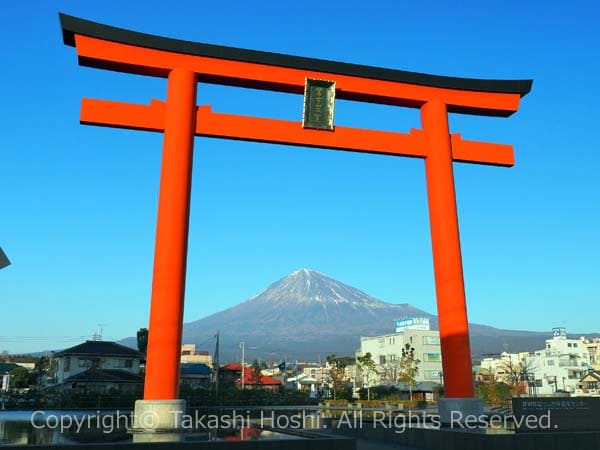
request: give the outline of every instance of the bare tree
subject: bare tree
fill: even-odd
[[[401,357],[398,365],[399,371],[399,380],[408,384],[409,390],[410,400],[414,399],[412,391],[416,383],[416,377],[419,371],[419,365],[422,361],[415,357],[415,349],[408,343],[402,348]]]
[[[357,358],[358,363],[358,367],[366,382],[367,388],[367,400],[370,400],[370,376],[376,373],[376,365],[372,358],[371,352],[368,352],[364,355]]]

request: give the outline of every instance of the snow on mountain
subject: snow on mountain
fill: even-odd
[[[228,339],[233,343],[240,340],[245,340],[268,353],[285,352],[304,355],[322,353],[351,353],[358,345],[360,336],[394,331],[394,320],[406,316],[430,316],[432,315],[407,304],[392,304],[383,302],[314,270],[299,269],[270,285],[262,291],[238,305],[184,326],[185,342],[197,342],[219,329],[224,342]]]
[[[357,289],[342,283],[314,270],[299,269],[270,285],[265,289],[240,304],[199,320],[184,324],[184,342],[195,343],[203,350],[213,350],[215,332],[220,329],[222,361],[239,360],[239,341],[246,341],[246,356],[248,360],[259,357],[273,360],[298,359],[316,360],[332,353],[351,356],[359,346],[361,336],[370,336],[394,332],[394,320],[404,317],[429,317],[432,329],[437,329],[437,317],[407,304],[395,304],[383,302]],[[545,339],[550,337],[549,333],[508,330],[470,323],[471,349],[474,355],[503,351],[508,344],[510,351],[523,351],[543,348]],[[135,338],[127,338],[124,343],[135,346]]]

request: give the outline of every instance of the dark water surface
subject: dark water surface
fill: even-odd
[[[0,446],[19,445],[77,444],[92,443],[102,443],[115,442],[130,443],[134,441],[133,434],[127,431],[129,413],[110,411],[61,411],[0,411]],[[253,427],[238,427],[232,428],[204,430],[191,430],[183,433],[183,441],[235,440],[288,439],[299,439],[300,437],[271,431]]]

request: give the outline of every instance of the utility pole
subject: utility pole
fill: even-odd
[[[356,381],[358,374],[358,364],[356,352],[355,353],[355,362],[354,369],[353,386],[352,397],[353,401],[355,399],[357,394],[356,391]]]
[[[218,403],[219,391],[219,382],[220,372],[219,374],[220,367],[219,358],[220,332],[221,331],[217,330],[216,337],[216,343],[215,348],[213,365],[215,366],[215,397]]]
[[[245,388],[245,343],[246,342],[242,341],[240,343],[240,347],[242,352],[241,365],[241,387],[243,391]]]

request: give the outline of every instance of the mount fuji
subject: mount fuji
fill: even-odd
[[[269,360],[295,359],[314,360],[323,359],[332,352],[338,355],[353,355],[360,344],[360,337],[394,332],[394,320],[404,317],[429,317],[432,329],[437,329],[437,317],[409,304],[393,304],[384,302],[314,270],[300,269],[273,283],[265,289],[240,304],[196,321],[184,324],[184,342],[202,344],[200,349],[212,351],[214,346],[214,335],[219,329],[221,338],[221,361],[240,360],[239,342],[246,341],[246,359],[262,358]],[[510,351],[525,351],[543,347],[549,333],[503,330],[483,325],[470,324],[471,348],[474,355],[503,351],[508,343]]]

